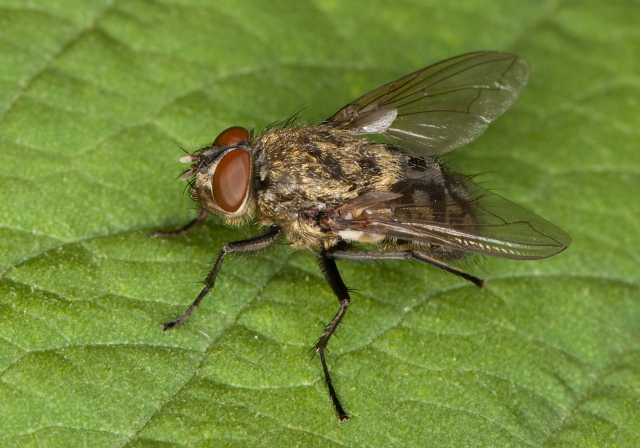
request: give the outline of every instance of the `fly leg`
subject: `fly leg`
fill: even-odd
[[[157,231],[151,234],[152,237],[171,237],[179,235],[187,232],[204,221],[207,216],[208,212],[203,208],[201,208],[196,218],[195,218],[183,227],[179,229],[172,231]]]
[[[349,292],[340,275],[335,262],[336,259],[355,260],[377,260],[384,259],[407,260],[418,260],[432,265],[461,277],[482,288],[483,280],[469,274],[416,250],[395,251],[391,252],[385,251],[356,251],[348,250],[348,245],[342,244],[322,252],[319,257],[320,266],[325,278],[340,302],[340,308],[323,333],[316,344],[315,349],[319,355],[322,365],[326,385],[331,399],[341,421],[350,419],[341,404],[334,387],[332,381],[325,358],[325,351],[329,341],[346,312],[350,302]]]
[[[327,252],[327,256],[333,259],[354,260],[360,261],[367,260],[380,260],[384,259],[395,260],[417,260],[434,266],[458,276],[472,283],[481,288],[484,284],[484,280],[466,273],[463,271],[427,255],[421,251],[413,250],[389,251],[362,251],[336,250]]]
[[[340,308],[334,317],[326,327],[322,335],[319,339],[314,347],[320,358],[321,362],[326,386],[340,421],[349,420],[349,417],[342,406],[333,385],[325,357],[325,352],[328,342],[335,331],[346,311],[350,302],[349,292],[340,275],[335,262],[330,256],[328,251],[323,251],[319,257],[319,263],[322,273],[340,302]]]
[[[201,301],[210,291],[213,288],[224,258],[227,253],[238,252],[249,252],[261,250],[275,243],[279,236],[281,230],[279,226],[272,224],[266,232],[245,240],[228,243],[224,245],[204,282],[205,286],[191,306],[177,319],[171,322],[161,324],[165,331],[180,324],[186,320],[199,305]]]
[[[432,257],[428,256],[422,252],[418,251],[411,251],[412,258],[432,265],[441,269],[447,272],[449,272],[471,282],[480,288],[482,288],[484,284],[484,280],[481,279],[472,275],[468,274],[463,271],[438,260]]]

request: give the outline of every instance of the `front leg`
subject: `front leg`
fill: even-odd
[[[266,232],[245,240],[227,243],[223,247],[205,280],[205,286],[191,306],[177,319],[171,322],[161,324],[164,332],[184,322],[199,305],[201,301],[209,292],[213,288],[224,258],[227,253],[236,252],[251,252],[260,250],[266,248],[276,242],[281,232],[281,228],[273,223]]]
[[[325,358],[325,351],[328,344],[329,340],[335,331],[346,311],[350,302],[350,298],[348,290],[341,277],[337,268],[335,261],[328,256],[327,251],[323,251],[319,256],[319,262],[321,270],[330,286],[340,302],[340,308],[332,320],[326,327],[322,335],[316,343],[315,348],[320,358],[326,385],[331,399],[338,415],[340,421],[349,420],[349,418],[341,404],[332,382],[328,367]]]
[[[206,218],[208,213],[206,209],[201,208],[196,218],[195,218],[183,227],[179,229],[172,231],[157,231],[151,234],[151,237],[172,237],[180,235],[187,232],[196,226],[202,223]]]

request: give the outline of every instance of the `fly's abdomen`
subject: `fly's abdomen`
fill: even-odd
[[[399,220],[419,221],[453,225],[471,224],[475,222],[475,217],[471,203],[472,198],[463,177],[452,173],[438,161],[429,157],[403,156],[403,178],[391,187],[391,191],[402,195],[394,201],[394,217]]]

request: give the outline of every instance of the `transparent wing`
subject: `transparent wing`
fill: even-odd
[[[485,131],[489,123],[498,117],[515,102],[528,80],[529,69],[527,62],[513,54],[498,52],[475,52],[454,57],[413,73],[370,92],[348,105],[323,123],[328,126],[349,129],[353,135],[380,134],[385,136],[390,143],[414,152],[431,155],[444,153],[475,139]]]
[[[451,195],[441,201],[430,200],[426,203],[402,203],[407,200],[406,196],[373,193],[362,196],[342,206],[339,213],[341,218],[333,222],[338,234],[354,234],[362,231],[370,239],[371,235],[378,235],[430,245],[437,245],[448,249],[482,254],[497,257],[522,260],[546,258],[559,253],[570,245],[571,239],[564,231],[539,216],[496,194],[487,190],[460,176],[459,180],[467,190],[464,198]]]

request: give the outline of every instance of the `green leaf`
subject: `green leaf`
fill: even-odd
[[[219,446],[252,447],[298,446],[401,447],[453,446],[566,447],[635,447],[640,445],[640,383],[639,205],[640,69],[637,1],[535,2],[337,1],[80,1],[1,0],[0,5],[0,139],[4,150],[0,151],[0,314],[0,438],[3,446]],[[339,424],[325,389],[318,360],[309,350],[339,306],[309,253],[292,251],[285,245],[258,257],[228,258],[217,288],[185,324],[165,334],[157,323],[176,318],[199,293],[201,281],[222,244],[252,234],[257,228],[226,228],[215,220],[176,239],[152,239],[153,230],[177,228],[195,216],[195,208],[183,191],[179,145],[191,151],[230,125],[262,127],[303,110],[302,119],[321,120],[363,93],[414,70],[461,53],[486,49],[515,52],[530,61],[533,75],[519,102],[480,139],[446,158],[461,173],[481,173],[484,184],[557,224],[574,238],[573,246],[555,258],[533,262],[482,260],[464,267],[487,281],[484,291],[428,266],[406,263],[338,263],[346,283],[355,289],[353,302],[327,356],[336,386],[352,420]]]

